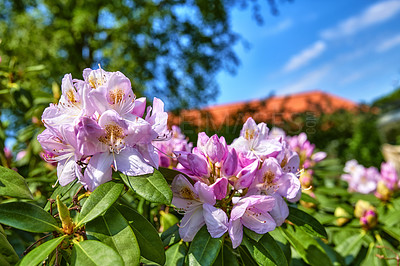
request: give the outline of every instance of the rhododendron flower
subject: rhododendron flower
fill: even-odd
[[[393,190],[397,188],[397,183],[398,185],[399,180],[396,169],[391,163],[387,162],[383,162],[381,165],[381,174],[382,180],[388,188],[388,189]]]
[[[261,168],[257,171],[254,182],[251,185],[248,193],[253,194],[258,194],[262,193],[268,195],[278,194],[279,195],[286,198],[290,201],[294,202],[299,200],[301,195],[301,186],[300,182],[298,178],[295,174],[291,173],[284,173],[278,161],[274,158],[268,158],[262,163]]]
[[[271,156],[282,151],[282,144],[278,141],[274,139],[268,139],[268,129],[265,123],[261,123],[257,125],[254,120],[250,116],[247,120],[243,126],[243,129],[241,130],[240,137],[233,142],[231,146],[236,149],[237,152],[245,153],[247,157],[254,158],[252,157],[267,156]]]
[[[171,132],[171,138],[164,141],[154,141],[153,144],[157,149],[159,158],[160,166],[165,167],[177,167],[178,161],[173,151],[180,151],[191,152],[193,144],[188,142],[188,140],[182,133],[178,126],[173,125]]]
[[[72,80],[71,74],[66,74],[62,81],[62,94],[57,105],[52,104],[43,112],[42,119],[46,129],[37,137],[46,154],[45,159],[50,162],[58,162],[57,169],[58,180],[61,185],[65,185],[77,178],[84,185],[86,189],[93,190],[102,183],[111,180],[112,170],[119,171],[127,175],[133,176],[151,173],[159,166],[158,154],[151,142],[157,140],[164,140],[167,133],[167,114],[164,110],[164,103],[155,97],[153,103],[153,108],[149,107],[145,118],[143,118],[146,103],[145,98],[136,99],[131,87],[129,79],[120,72],[108,72],[101,69],[84,69],[83,74],[84,80]]]
[[[221,237],[228,229],[228,218],[225,212],[221,209],[214,207],[216,200],[213,189],[202,182],[196,182],[194,186],[182,175],[177,175],[174,179],[171,185],[173,195],[172,204],[178,208],[178,211],[184,214],[179,227],[179,233],[182,240],[187,242],[192,241],[196,234],[205,223],[207,226],[207,230],[213,238]]]
[[[229,235],[232,241],[233,248],[238,247],[242,241],[243,235],[243,226],[244,226],[255,232],[259,234],[264,234],[274,230],[276,226],[276,222],[268,212],[272,210],[275,204],[275,198],[270,196],[260,195],[255,195],[247,197],[242,198],[233,206],[229,223]]]

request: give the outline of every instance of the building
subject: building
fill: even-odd
[[[310,91],[308,92],[300,93],[283,96],[273,96],[266,99],[212,106],[202,109],[183,110],[179,115],[170,114],[169,123],[177,125],[188,124],[197,128],[208,129],[218,131],[223,125],[238,126],[243,124],[246,119],[251,116],[257,122],[265,121],[271,124],[277,125],[284,120],[291,120],[295,115],[306,113],[313,117],[317,116],[321,113],[331,113],[340,109],[349,110],[356,110],[358,106],[355,102],[321,91]]]

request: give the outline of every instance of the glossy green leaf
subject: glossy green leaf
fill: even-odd
[[[52,239],[42,244],[31,251],[21,260],[20,266],[24,266],[37,265],[43,261],[50,255],[52,251],[56,249],[59,244],[63,241],[66,236],[63,236],[58,238]]]
[[[345,257],[348,255],[353,255],[355,256],[359,251],[361,247],[363,242],[364,234],[357,234],[348,238],[335,248],[338,253]]]
[[[86,233],[89,239],[96,239],[106,244],[114,249],[122,258],[126,265],[135,265],[139,264],[140,254],[139,246],[135,234],[127,221],[115,207],[110,207],[104,215],[100,216],[86,224]]]
[[[165,257],[164,246],[159,236],[157,231],[149,221],[135,210],[127,206],[123,205],[116,205],[116,207],[122,216],[128,221],[134,232],[138,242],[140,248],[140,252],[143,257],[150,260],[158,263],[162,266],[164,264],[166,259]]]
[[[123,260],[119,254],[112,248],[107,245],[95,240],[88,240],[81,242],[75,242],[72,250],[71,259],[71,265],[98,266],[103,266],[108,265],[119,266],[123,266],[124,264]]]
[[[213,265],[216,266],[239,266],[236,256],[233,252],[232,247],[228,246],[229,245],[223,244],[217,258],[214,263]]]
[[[268,233],[274,238],[274,239],[280,247],[283,252],[285,255],[287,263],[290,265],[290,264],[292,257],[291,247],[289,242],[287,240],[281,233],[279,230],[275,230]]]
[[[316,239],[320,246],[323,248],[330,259],[334,264],[344,265],[346,264],[344,258],[330,246],[326,244],[320,239]]]
[[[0,258],[4,260],[3,261],[0,265],[15,265],[19,258],[17,254],[14,249],[8,241],[5,234],[0,233]]]
[[[151,202],[167,204],[167,205],[171,204],[172,198],[172,192],[168,184],[163,176],[159,171],[155,169],[153,174],[138,176],[127,176],[121,173],[121,177],[125,184],[131,188],[132,190],[145,199]]]
[[[324,226],[319,223],[320,222],[310,215],[296,208],[290,207],[289,205],[289,215],[287,219],[288,220],[297,226],[301,227],[306,231],[310,233],[319,237],[327,238],[327,234],[325,229]]]
[[[269,253],[262,245],[255,241],[244,235],[243,238],[242,243],[247,249],[254,260],[260,265],[276,265],[273,260],[272,256]]]
[[[65,186],[58,185],[56,189],[55,189],[50,197],[52,199],[56,200],[57,196],[59,195],[62,201],[63,201],[70,197],[72,195],[70,194],[75,194],[76,192],[82,185],[75,180],[74,181]],[[49,211],[50,209],[50,201],[47,201],[47,202],[44,208],[45,211]]]
[[[175,224],[162,233],[161,238],[162,241],[164,246],[169,246],[173,245],[181,240],[179,233],[179,228],[177,224]]]
[[[256,233],[253,231],[245,227],[243,227],[243,232],[251,239],[257,242],[264,236],[261,234]]]
[[[323,249],[314,238],[299,227],[296,227],[295,230],[290,226],[285,229],[279,226],[278,228],[293,247],[296,251],[306,263],[317,266],[324,265],[328,266],[329,265],[333,265],[331,261]]]
[[[252,266],[257,265],[257,263],[251,255],[247,249],[244,245],[240,245],[237,249],[239,250],[240,256],[241,261],[244,266]]]
[[[187,253],[187,249],[184,242],[180,241],[180,242],[173,245],[167,249],[165,253],[166,257],[166,261],[165,265],[170,265],[183,266],[185,261],[185,257]]]
[[[265,250],[267,250],[277,265],[288,265],[286,258],[284,253],[278,244],[274,239],[269,233],[267,233],[263,235],[263,236],[259,241],[258,243],[263,246]]]
[[[0,196],[6,196],[18,198],[33,199],[33,197],[29,189],[25,180],[20,174],[13,170],[0,166]]]
[[[123,189],[123,184],[116,183],[112,182],[108,182],[101,185],[92,192],[88,198],[84,203],[81,211],[78,217],[78,221],[77,226],[81,225],[90,221],[94,219],[102,214],[117,200],[121,193]]]
[[[162,174],[169,184],[172,183],[173,179],[178,175],[181,174],[185,176],[187,176],[186,175],[176,170],[169,168],[163,167],[159,167],[159,169],[158,169],[160,172]]]
[[[21,202],[11,202],[11,203],[0,204],[0,223],[22,230],[30,232],[34,232],[38,233],[55,231],[60,229],[58,226],[57,221],[50,214],[45,211],[40,207],[29,203]]]
[[[222,245],[222,238],[212,238],[207,229],[204,225],[198,232],[191,243],[188,253],[188,259],[190,265],[210,265],[214,262],[218,255],[220,249]]]

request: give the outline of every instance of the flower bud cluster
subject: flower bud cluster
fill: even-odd
[[[269,134],[269,130],[265,123],[256,124],[250,117],[245,123],[239,137],[230,146],[226,143],[225,138],[214,135],[209,137],[203,132],[198,135],[197,147],[193,148],[192,152],[181,151],[175,153],[178,158],[179,164],[177,168],[191,179],[190,181],[183,175],[176,176],[172,183],[173,198],[172,203],[183,216],[179,230],[181,238],[185,241],[191,241],[202,226],[206,225],[211,237],[218,238],[228,232],[234,248],[238,247],[243,239],[243,226],[261,235],[273,230],[284,222],[289,213],[288,207],[285,199],[291,202],[297,202],[301,195],[301,185],[297,175],[300,161],[297,153],[292,150],[284,138],[277,138]]]
[[[154,145],[157,148],[159,157],[159,167],[168,167],[175,168],[178,163],[174,154],[174,151],[182,151],[189,152],[192,150],[193,144],[188,142],[188,138],[183,134],[182,135],[181,129],[177,126],[173,124],[171,132],[171,138],[165,141],[155,142]]]
[[[64,186],[76,179],[89,190],[93,190],[101,184],[111,180],[113,170],[132,176],[152,173],[159,164],[159,159],[157,151],[152,144],[152,141],[163,139],[169,134],[167,127],[167,119],[168,115],[164,110],[164,104],[160,99],[154,98],[152,107],[146,107],[146,98],[136,98],[132,90],[130,80],[120,72],[107,72],[100,68],[96,70],[87,68],[83,72],[83,80],[72,79],[71,74],[66,74],[61,82],[62,94],[57,104],[52,104],[44,110],[42,121],[46,128],[37,138],[45,153],[44,157],[46,161],[57,164],[57,174],[60,185]]]
[[[368,202],[367,201],[359,200],[356,204],[354,213],[356,217],[360,219],[360,225],[361,225],[363,229],[367,230],[372,228],[376,226],[378,222],[376,208]]]
[[[375,193],[375,196],[384,201],[389,200],[394,191],[398,190],[400,186],[400,181],[397,173],[395,167],[391,163],[383,162],[381,165],[381,171],[379,172],[377,168],[373,167],[366,168],[358,163],[356,160],[351,160],[346,163],[344,170],[345,174],[341,176],[342,179],[348,182],[349,185],[348,190],[358,192],[364,194]]]
[[[300,180],[304,188],[308,188],[312,186],[313,176],[313,172],[312,168],[317,163],[321,161],[326,158],[327,154],[324,152],[314,152],[315,148],[315,145],[310,143],[307,139],[307,135],[303,132],[296,136],[287,137],[287,141],[292,149],[299,154],[300,160],[300,167],[304,169],[300,177]]]

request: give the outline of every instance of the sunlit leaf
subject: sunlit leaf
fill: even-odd
[[[56,249],[57,247],[67,236],[63,236],[58,238],[52,239],[42,244],[31,251],[25,256],[23,258],[21,261],[20,266],[24,266],[37,265],[43,261],[50,255],[52,251]]]
[[[0,166],[0,196],[7,196],[11,197],[20,198],[33,199],[33,197],[23,177],[15,171],[4,167]]]
[[[116,183],[112,182],[108,182],[101,185],[92,192],[88,198],[84,203],[78,217],[77,226],[88,222],[94,219],[105,212],[119,197],[123,189],[123,184]]]
[[[128,206],[122,205],[116,205],[116,207],[122,216],[128,221],[134,232],[140,247],[140,252],[142,256],[161,265],[165,264],[165,256],[164,247],[162,242],[159,236],[157,231],[150,222],[136,211]]]
[[[290,207],[289,205],[289,215],[286,220],[288,220],[297,226],[301,227],[306,231],[310,233],[319,237],[327,238],[327,234],[323,225],[320,224],[319,221],[310,215],[296,208]]]
[[[172,192],[168,184],[163,176],[159,171],[155,169],[153,174],[138,176],[127,176],[121,173],[121,177],[125,184],[131,188],[132,190],[145,199],[151,202],[162,203],[167,205],[171,204],[172,198]]]
[[[140,254],[139,246],[135,235],[124,216],[115,208],[111,206],[104,215],[100,216],[86,224],[86,232],[90,240],[94,238],[106,244],[114,249],[123,258],[125,265],[135,265],[139,264]]]
[[[29,203],[21,202],[11,202],[11,203],[0,204],[0,223],[22,230],[30,232],[34,232],[38,233],[56,231],[61,229],[58,226],[57,222],[50,214],[45,211],[40,207]]]
[[[207,229],[204,225],[198,232],[191,243],[188,253],[188,259],[190,265],[210,265],[214,262],[217,257],[221,247],[222,247],[222,237],[218,238],[212,238]]]
[[[81,242],[75,242],[72,250],[71,259],[71,265],[97,266],[111,265],[115,266],[124,265],[124,263],[120,255],[112,248],[107,245],[95,240],[88,240]]]
[[[170,265],[183,266],[185,261],[185,257],[187,253],[187,249],[184,242],[181,241],[181,242],[175,244],[168,248],[165,253],[166,257],[166,264],[164,265]]]

